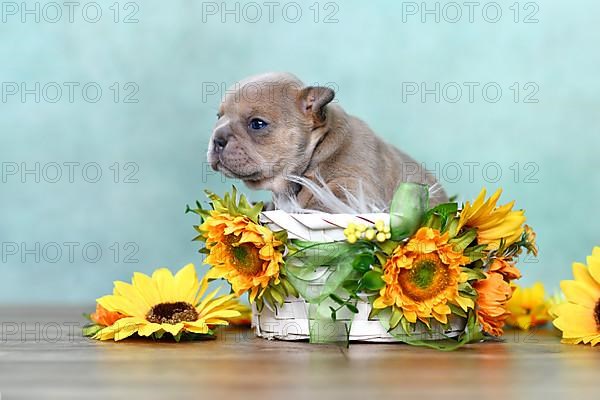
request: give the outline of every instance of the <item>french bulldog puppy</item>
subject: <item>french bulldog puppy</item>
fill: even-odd
[[[328,87],[306,86],[296,77],[287,73],[267,73],[242,80],[227,91],[218,110],[218,119],[209,143],[208,160],[212,168],[228,177],[241,179],[250,189],[262,189],[272,191],[275,206],[294,203],[296,207],[326,212],[351,212],[356,213],[382,211],[391,200],[396,187],[402,182],[417,182],[430,186],[431,206],[448,200],[446,194],[434,177],[412,158],[379,138],[363,121],[346,113],[338,104],[332,103],[335,93]],[[339,207],[340,202],[354,207]]]

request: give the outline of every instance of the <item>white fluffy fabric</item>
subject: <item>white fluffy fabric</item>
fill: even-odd
[[[367,198],[360,183],[356,195],[342,187],[340,188],[344,194],[344,199],[336,197],[320,175],[317,175],[316,182],[301,176],[288,176],[288,180],[298,184],[309,190],[320,203],[328,205],[332,213],[341,214],[355,214],[384,213],[389,211],[389,204],[382,199]],[[279,209],[291,213],[318,213],[323,211],[306,209],[301,207],[298,203],[294,195],[279,195],[274,200],[275,209]],[[441,184],[437,183],[429,188],[430,198],[435,198],[436,194],[442,190]]]

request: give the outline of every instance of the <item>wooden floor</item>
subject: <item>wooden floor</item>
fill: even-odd
[[[511,331],[505,335],[505,342],[473,345],[453,353],[446,353],[400,345],[374,344],[352,344],[349,349],[334,346],[272,341],[255,338],[249,330],[225,330],[213,341],[182,343],[153,343],[142,340],[119,342],[98,342],[81,337],[80,330],[85,321],[80,316],[82,308],[0,308],[0,399],[106,399],[111,398],[162,399],[318,399],[422,399],[427,398],[444,399],[552,399],[570,396],[571,400],[600,398],[600,348],[562,345],[552,331],[539,331],[528,335]]]

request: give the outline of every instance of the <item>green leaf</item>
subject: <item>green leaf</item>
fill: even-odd
[[[93,320],[91,318],[91,314],[89,313],[82,313],[82,316],[87,320],[91,322],[93,322]]]
[[[461,272],[465,273],[468,277],[468,280],[478,280],[485,279],[486,277],[484,273],[479,269],[475,268],[469,268],[463,267],[462,269],[461,267]]]
[[[97,324],[93,323],[85,325],[82,329],[82,335],[86,337],[90,337],[93,336],[102,329],[104,328],[104,326]]]
[[[180,331],[179,333],[173,336],[173,337],[176,342],[180,342],[183,332],[184,331]]]
[[[428,220],[425,224],[425,226],[426,226],[433,229],[441,231],[442,229],[442,217],[436,214],[433,214]]]
[[[447,223],[445,227],[445,231],[449,233],[449,238],[452,239],[457,235],[458,231],[459,218],[450,218],[447,222]]]
[[[238,192],[236,187],[232,185],[231,193],[225,193],[222,198],[210,191],[205,191],[207,196],[211,201],[212,209],[221,212],[227,213],[233,216],[245,216],[252,220],[253,222],[258,223],[258,217],[263,208],[263,203],[261,202],[251,205],[243,194],[238,197]],[[185,212],[192,212],[207,218],[209,211],[203,210],[198,202],[196,202],[198,209],[193,209],[188,206]]]
[[[394,329],[397,327],[401,320],[403,316],[402,312],[398,309],[394,307],[393,310],[389,323],[390,323],[390,329]]]
[[[453,245],[453,249],[457,252],[461,252],[467,248],[475,239],[477,236],[476,230],[472,229],[467,231],[461,235],[450,240],[448,243]]]
[[[351,311],[351,312],[356,314],[360,312],[359,311],[358,309],[355,305],[348,303],[347,302],[346,307],[347,309]]]
[[[382,310],[383,309],[377,309],[373,307],[371,307],[368,318],[370,319],[374,319]]]
[[[453,304],[448,304],[448,305],[451,310],[452,314],[465,318],[467,318],[467,313],[460,307]]]
[[[345,301],[335,294],[333,293],[332,292],[329,296],[332,300],[341,305],[344,305],[345,303]]]
[[[388,240],[384,242],[378,242],[377,245],[387,256],[391,255],[394,251],[400,244],[402,242],[390,240]]]
[[[287,243],[288,239],[288,232],[285,230],[281,230],[279,231],[273,233],[273,234],[275,238],[283,243]]]
[[[381,274],[374,271],[370,271],[365,273],[360,281],[360,287],[363,287],[369,290],[379,290],[385,287],[385,283],[382,278]]]
[[[263,302],[262,298],[256,298],[254,303],[255,303],[256,306],[259,313],[262,312],[262,311],[264,307],[264,300]]]
[[[428,211],[428,214],[436,214],[441,216],[445,216],[454,215],[458,212],[458,204],[455,202],[450,202],[448,203],[443,203],[438,205],[434,207]]]
[[[271,291],[265,290],[263,293],[262,297],[261,297],[264,301],[272,306],[275,306],[276,302],[273,297],[271,293]]]
[[[379,262],[380,266],[384,267],[387,262],[387,258],[388,259],[386,254],[380,251],[378,251],[374,253],[376,257]]]
[[[331,320],[332,318],[333,322],[335,322],[337,318],[337,310],[330,306],[329,309],[330,307],[331,313]]]
[[[477,293],[475,289],[468,283],[463,283],[459,285],[459,293],[465,296],[473,298],[477,296]]]
[[[356,292],[358,290],[359,286],[359,281],[355,279],[350,279],[343,282],[342,286],[347,292],[352,293]]]
[[[370,267],[375,263],[375,256],[369,252],[360,254],[353,260],[352,265],[353,269],[363,273],[369,271]]]
[[[285,289],[286,291],[286,295],[289,296],[298,298],[300,296],[295,288],[286,278],[282,277],[281,279],[281,283]]]
[[[474,262],[479,260],[483,258],[487,255],[486,253],[487,245],[483,244],[485,245],[480,245],[469,247],[464,251],[464,255],[470,258],[471,262]]]
[[[280,305],[282,305],[284,302],[284,297],[277,289],[277,287],[271,287],[270,294],[275,301]]]
[[[411,324],[406,318],[402,318],[400,322],[401,322],[402,329],[405,334],[409,336],[414,332],[414,324]]]
[[[458,204],[454,202],[441,204],[429,210],[426,214],[424,218],[424,225],[444,232],[447,230],[448,224],[452,222],[458,211]]]

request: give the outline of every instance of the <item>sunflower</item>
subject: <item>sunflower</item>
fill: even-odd
[[[575,280],[561,281],[561,288],[568,302],[552,307],[551,312],[556,318],[553,323],[563,334],[563,343],[575,344],[582,343],[594,346],[600,342],[600,247],[594,247],[592,255],[587,258],[587,267],[580,263],[574,263],[572,267]]]
[[[538,255],[538,247],[536,242],[536,238],[537,236],[535,232],[529,225],[525,224],[524,227],[524,232],[526,239],[528,251],[537,257]]]
[[[509,315],[507,308],[507,303],[511,298],[513,290],[510,285],[506,282],[500,273],[486,273],[486,278],[473,283],[474,288],[477,292],[478,296],[477,303],[477,314],[478,320],[482,327],[483,331],[494,336],[498,336],[502,335],[505,322]]]
[[[510,280],[521,279],[521,273],[518,268],[516,268],[515,262],[509,257],[504,257],[500,256],[493,259],[490,266],[490,272],[496,272],[502,275],[505,279]]]
[[[103,340],[122,340],[136,333],[141,336],[159,335],[169,333],[177,339],[183,333],[211,334],[210,327],[214,325],[228,325],[227,319],[240,316],[240,312],[234,309],[239,305],[233,294],[216,297],[218,289],[204,297],[208,284],[207,278],[199,281],[193,264],[188,264],[174,275],[166,268],[157,269],[151,276],[135,272],[131,284],[119,281],[115,281],[113,294],[97,298],[97,304],[108,313],[117,313],[122,316],[113,323],[97,332],[93,338]]]
[[[254,222],[246,216],[233,216],[229,214],[213,210],[198,229],[206,240],[206,248],[209,253],[204,262],[212,267],[206,276],[211,279],[224,278],[232,285],[233,290],[238,297],[248,290],[250,302],[254,301],[261,289],[265,289],[270,283],[279,284],[280,266],[283,262],[283,254],[279,249],[284,243],[277,239],[271,230]]]
[[[523,231],[523,225],[526,219],[523,210],[513,211],[514,201],[505,205],[497,207],[496,204],[502,192],[501,188],[488,199],[485,201],[486,191],[484,188],[472,205],[468,202],[466,202],[460,214],[458,229],[465,227],[475,228],[477,232],[477,239],[479,244],[487,244],[489,249],[493,250],[498,249],[502,238],[507,246],[517,241],[521,238]]]
[[[519,328],[525,330],[545,324],[551,320],[551,318],[548,311],[550,307],[550,302],[546,299],[544,286],[541,282],[537,282],[531,288],[523,288],[516,286],[512,298],[508,301],[507,308],[510,313],[506,321],[508,324]]]
[[[380,296],[373,302],[373,307],[377,309],[392,307],[401,312],[408,322],[415,323],[418,319],[428,325],[431,317],[444,324],[448,322],[447,317],[451,312],[450,304],[461,306],[464,311],[474,307],[473,300],[459,295],[459,284],[464,282],[468,279],[461,271],[461,266],[469,264],[469,258],[454,250],[448,242],[449,237],[448,233],[441,235],[439,231],[426,227],[419,229],[410,241],[403,245],[398,246],[385,264],[383,278],[386,286],[380,290]]]

